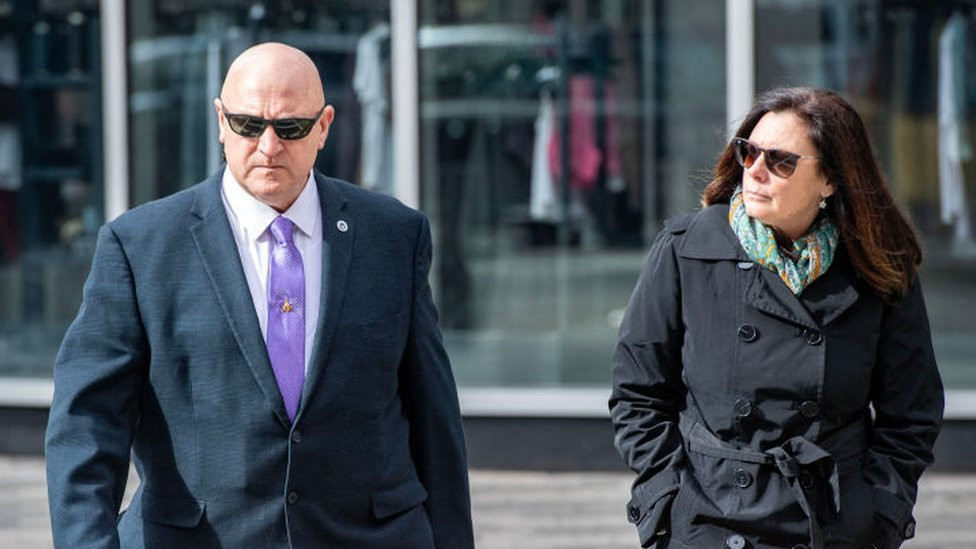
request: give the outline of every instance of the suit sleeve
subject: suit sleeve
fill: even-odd
[[[920,286],[916,278],[906,297],[897,303],[886,305],[882,321],[875,368],[872,377],[871,399],[875,417],[868,457],[863,475],[874,488],[874,509],[887,538],[879,547],[898,547],[902,541],[914,536],[914,520],[911,513],[916,498],[919,479],[924,469],[933,462],[932,449],[942,421],[944,406],[943,386],[935,361],[926,311]]]
[[[83,300],[78,315],[67,331],[54,366],[54,394],[46,435],[46,465],[51,523],[55,547],[119,548],[116,521],[126,482],[139,391],[143,381],[146,359],[146,340],[136,305],[132,271],[117,236],[108,225],[100,230],[91,270],[83,291]]]
[[[668,529],[668,510],[680,483],[680,469],[684,456],[678,425],[678,413],[684,401],[684,386],[681,380],[681,349],[683,338],[679,274],[674,248],[674,236],[666,229],[657,238],[650,250],[621,324],[613,361],[610,412],[615,432],[615,446],[627,464],[637,475],[632,488],[632,498],[627,508],[629,521],[636,525],[642,546],[649,546]]]
[[[401,397],[409,421],[411,450],[420,479],[429,493],[425,506],[432,526],[436,547],[448,549],[474,548],[465,444],[455,383],[448,358],[443,345],[428,278],[432,259],[432,248],[429,224],[425,217],[420,226],[415,253],[412,315],[407,345],[400,368]]]

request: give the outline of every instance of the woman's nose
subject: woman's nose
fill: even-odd
[[[752,179],[762,181],[768,177],[768,170],[766,164],[766,157],[765,152],[760,151],[760,152],[750,167],[746,169]]]

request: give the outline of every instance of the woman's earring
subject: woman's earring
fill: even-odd
[[[826,209],[827,205],[826,200],[825,198],[822,198],[818,205],[821,210]]]

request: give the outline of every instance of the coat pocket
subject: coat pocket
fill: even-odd
[[[184,528],[193,528],[199,524],[205,512],[205,502],[193,498],[176,496],[160,496],[144,490],[141,496],[141,515],[144,520],[160,524]]]
[[[628,521],[637,526],[641,547],[647,547],[657,540],[668,536],[670,527],[668,517],[672,502],[679,489],[678,476],[668,474],[666,480],[660,478],[648,483],[635,486],[631,499],[627,506]]]
[[[421,504],[427,500],[428,494],[425,488],[418,480],[412,479],[393,488],[377,492],[372,495],[372,508],[374,516],[380,520],[388,518],[408,510]]]

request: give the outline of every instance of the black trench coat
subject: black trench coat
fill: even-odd
[[[840,249],[831,268],[796,297],[775,273],[750,261],[728,224],[728,205],[715,205],[667,224],[652,246],[621,325],[613,363],[613,388],[610,405],[617,449],[637,475],[627,510],[644,546],[679,548],[895,548],[914,533],[913,507],[919,477],[932,460],[932,447],[941,423],[944,403],[943,387],[934,359],[924,302],[917,280],[902,300],[888,304],[857,277]]]

